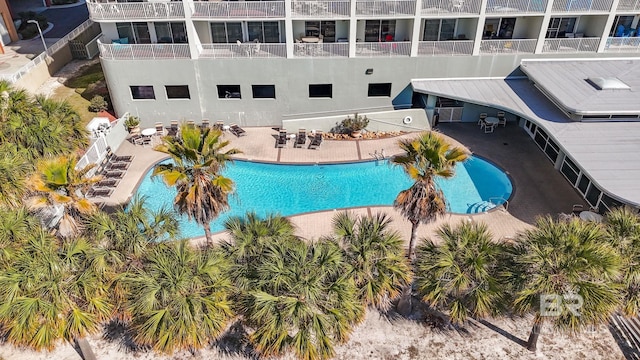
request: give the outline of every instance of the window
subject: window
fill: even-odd
[[[395,30],[396,20],[366,20],[365,25],[365,42],[394,41],[395,37]]]
[[[256,40],[263,43],[279,43],[279,27],[278,22],[248,22],[247,27],[248,41],[254,41]]]
[[[156,34],[156,38],[158,43],[187,43],[187,38],[186,33],[185,24],[180,22],[157,22],[154,23]]]
[[[423,37],[423,41],[440,41],[451,40],[455,38],[455,30],[457,22],[457,19],[426,19],[425,22]]]
[[[513,37],[513,33],[515,26],[516,18],[493,18],[489,19],[486,19],[484,27],[483,35],[483,39],[510,39]]]
[[[238,22],[225,22],[221,23],[211,23],[212,43],[236,43],[236,41],[243,41],[242,23]]]
[[[390,83],[370,83],[368,86],[368,96],[371,97],[390,97],[391,95],[391,88],[392,84]]]
[[[275,85],[252,85],[252,88],[253,98],[268,98],[275,99]]]
[[[571,184],[574,187],[578,178],[579,170],[575,164],[567,157],[566,156],[560,170],[561,170],[562,175],[563,173],[567,179]]]
[[[631,16],[616,16],[613,23],[610,31],[609,36],[613,37],[613,36],[617,37],[630,36],[636,36],[636,34],[631,34],[632,31],[631,28],[634,18],[632,14]]]
[[[567,33],[574,33],[574,29],[577,19],[575,16],[570,18],[550,18],[549,25],[547,31],[546,38],[565,38]]]
[[[323,36],[323,42],[336,42],[335,21],[306,21],[305,24],[305,36]]]
[[[310,84],[309,87],[309,97],[312,98],[332,98],[332,84]]]
[[[118,35],[121,40],[126,38],[127,43],[134,44],[147,44],[151,43],[151,40],[148,27],[146,22],[135,22],[133,23],[118,23],[116,24]]]
[[[155,96],[153,86],[130,86],[131,93],[133,99],[155,99]]]
[[[181,85],[179,86],[165,86],[167,97],[169,99],[190,99],[189,87],[186,85]]]
[[[236,99],[240,99],[241,97],[240,85],[217,85],[218,94],[218,98],[225,98],[229,99],[232,98]]]

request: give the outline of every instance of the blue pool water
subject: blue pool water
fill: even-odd
[[[223,173],[236,183],[236,193],[230,199],[230,209],[211,224],[212,232],[222,231],[224,221],[231,216],[242,216],[248,211],[253,211],[260,215],[271,213],[278,213],[285,216],[314,211],[363,206],[384,205],[391,205],[399,192],[410,187],[412,182],[402,169],[385,161],[324,165],[284,165],[237,161],[229,164]],[[489,201],[500,203],[511,196],[512,184],[506,174],[490,163],[477,157],[472,157],[465,162],[457,164],[455,178],[437,182],[443,191],[453,213],[473,213],[486,211],[494,206]],[[159,177],[152,179],[150,171],[140,184],[137,193],[147,197],[147,206],[155,210],[163,206],[171,207],[176,193],[175,188],[168,188]],[[200,226],[184,217],[180,217],[181,235],[185,237],[203,236],[204,232]]]

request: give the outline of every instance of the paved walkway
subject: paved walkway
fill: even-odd
[[[498,128],[494,133],[485,134],[474,124],[441,124],[438,130],[458,143],[466,145],[472,152],[494,162],[508,172],[514,184],[514,192],[508,204],[508,210],[499,209],[486,213],[467,215],[448,214],[434,223],[419,226],[419,237],[432,236],[437,227],[444,223],[456,223],[462,221],[486,222],[496,239],[513,237],[518,231],[530,228],[537,215],[569,212],[573,204],[582,203],[582,200],[523,130],[512,124],[504,128]],[[276,130],[269,128],[246,128],[247,136],[237,138],[229,133],[225,135],[231,142],[231,146],[242,150],[241,159],[282,163],[306,163],[348,161],[372,159],[371,154],[384,148],[386,155],[399,154],[398,139],[415,137],[415,133],[393,138],[375,140],[343,141],[325,140],[320,148],[316,150],[294,148],[290,145],[283,149],[275,148]],[[112,196],[105,201],[108,206],[128,201],[132,196],[140,180],[155,163],[166,157],[161,153],[125,142],[116,152],[120,155],[135,155],[134,161]],[[310,239],[329,234],[334,211],[323,211],[289,217],[297,227],[299,236]],[[349,210],[359,214],[371,214],[385,211],[393,220],[393,226],[408,242],[411,226],[392,206],[381,207],[363,207]],[[227,237],[226,233],[219,233],[214,236],[218,241]]]

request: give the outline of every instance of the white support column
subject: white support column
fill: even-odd
[[[420,37],[421,20],[422,0],[416,0],[415,4],[416,8],[414,16],[413,30],[412,32],[411,41],[410,56],[415,58],[418,54],[418,50]]]
[[[285,30],[286,52],[286,58],[294,58],[294,38],[293,34],[292,13],[292,7],[291,0],[285,0]]]
[[[185,28],[186,28],[189,47],[191,59],[198,59],[200,54],[202,50],[202,46],[194,24],[192,19],[192,15],[194,11],[194,5],[193,0],[183,0],[184,11],[185,15]]]
[[[474,37],[474,43],[473,48],[472,55],[475,56],[479,55],[480,51],[480,47],[484,30],[484,26],[486,18],[486,12],[487,0],[482,0],[481,3],[480,12],[475,36]]]
[[[597,51],[597,53],[603,53],[607,45],[610,31],[616,16],[616,11],[614,10],[618,8],[619,0],[613,0],[612,7],[604,27],[603,31]]]
[[[427,101],[425,111],[427,115],[427,118],[432,128],[434,125],[433,120],[433,116],[435,112],[435,108],[437,100],[437,96],[428,93],[427,97]]]
[[[546,34],[551,17],[551,15],[553,4],[553,0],[548,0],[542,22],[537,41],[536,46],[534,53],[537,54],[543,53],[545,40],[546,38]]]
[[[357,30],[356,7],[356,0],[351,0],[350,3],[349,31],[349,57],[356,57],[356,50]]]

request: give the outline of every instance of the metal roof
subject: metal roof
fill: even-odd
[[[640,114],[640,59],[608,60],[568,59],[570,60],[526,60],[521,62],[520,68],[545,94],[566,111],[580,115],[635,114]],[[599,90],[593,87],[587,80],[591,78],[616,78],[627,85],[630,89],[619,89]]]
[[[563,150],[567,154],[572,158],[600,189],[624,202],[640,206],[640,122],[573,122],[550,101],[527,79],[431,79],[411,81],[414,91],[422,93],[440,96],[504,110],[533,121],[546,131]]]

